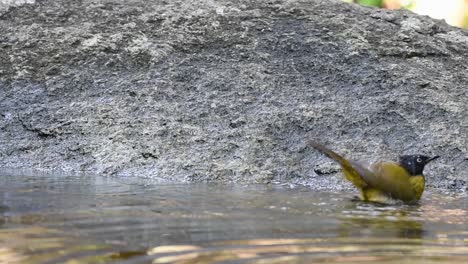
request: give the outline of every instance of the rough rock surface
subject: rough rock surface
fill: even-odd
[[[363,7],[338,1],[216,0],[182,1],[106,0],[41,0],[0,11],[0,166],[45,169],[76,170],[176,181],[267,182],[300,182],[318,188],[347,186],[340,177],[333,176],[339,169],[329,159],[305,146],[306,139],[315,138],[353,159],[396,158],[399,153],[439,154],[443,158],[427,167],[428,185],[463,190],[468,184],[468,110],[468,32],[407,11],[389,11]]]

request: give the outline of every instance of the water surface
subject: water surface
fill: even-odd
[[[315,191],[306,187],[253,185],[248,186],[205,184],[159,184],[144,180],[117,179],[95,176],[71,176],[0,172],[0,263],[230,263],[311,263],[468,263],[468,200],[467,196],[441,194],[430,190],[426,192],[420,204],[411,206],[403,205],[386,206],[352,201],[353,191],[337,192]]]

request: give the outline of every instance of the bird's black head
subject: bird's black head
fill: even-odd
[[[404,168],[413,176],[418,175],[422,175],[423,171],[425,165],[431,161],[436,159],[440,157],[439,156],[429,157],[430,156],[420,155],[403,155],[405,156],[400,156],[399,164]]]

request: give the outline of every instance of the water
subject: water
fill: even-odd
[[[89,176],[38,175],[3,172],[0,176],[0,263],[308,263],[312,262],[341,263],[468,263],[468,198],[464,196],[447,195],[428,190],[419,205],[407,206],[403,205],[385,206],[352,201],[353,192],[318,192],[306,187],[250,186],[204,184],[184,184],[174,185],[152,183],[147,180],[119,179]]]

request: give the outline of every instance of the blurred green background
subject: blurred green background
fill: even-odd
[[[392,9],[396,9],[405,8],[422,15],[426,15],[438,19],[444,19],[448,24],[459,27],[468,28],[468,0],[343,0],[346,2],[352,2],[364,5]]]

